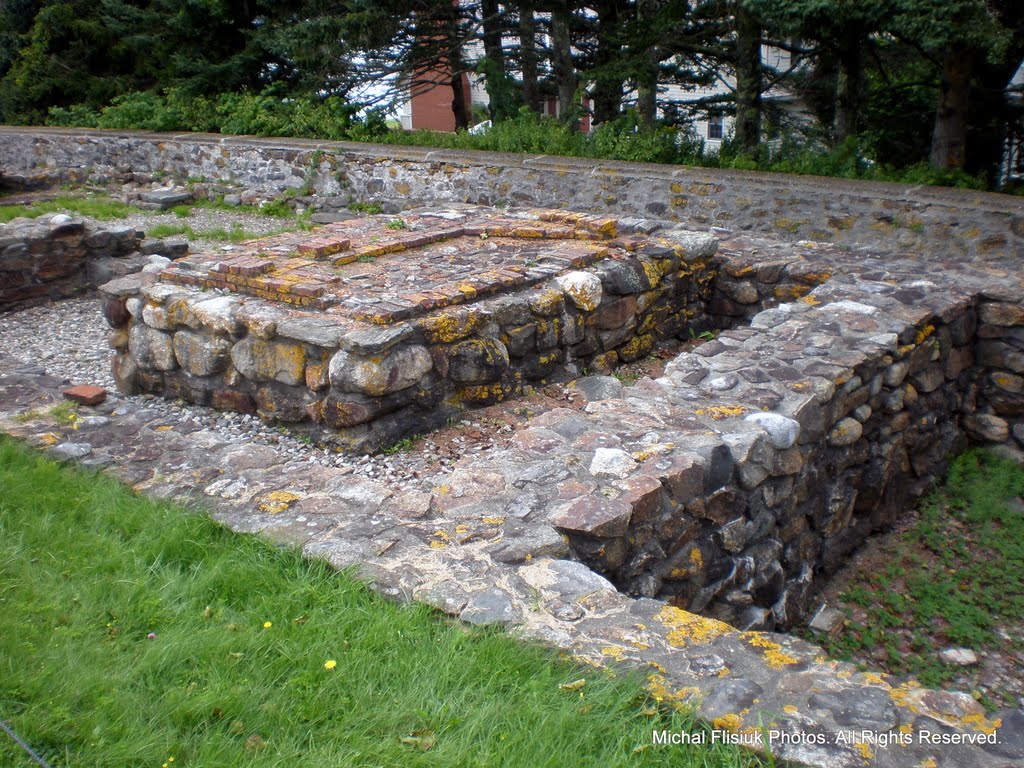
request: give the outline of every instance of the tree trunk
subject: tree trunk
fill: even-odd
[[[580,106],[578,101],[576,72],[571,52],[570,15],[567,11],[554,11],[552,15],[551,24],[553,73],[557,87],[559,116],[577,125]]]
[[[527,2],[522,2],[520,8],[519,26],[520,48],[520,65],[522,76],[522,101],[524,105],[535,111],[540,111],[540,93],[538,79],[538,56],[536,46],[534,11],[532,5]]]
[[[485,60],[479,70],[485,77],[485,84],[489,101],[488,110],[491,121],[500,121],[514,116],[517,108],[514,85],[507,71],[502,39],[503,26],[498,0],[481,0],[482,39],[485,56]]]
[[[944,61],[930,155],[930,164],[933,168],[941,170],[962,168],[965,160],[968,97],[971,74],[971,59],[970,52],[965,45],[954,45],[946,54]]]
[[[623,85],[623,78],[617,66],[620,50],[618,41],[620,14],[617,0],[605,0],[605,2],[595,4],[598,21],[598,43],[595,58],[595,83],[593,91],[593,101],[594,119],[597,124],[615,119],[620,114]]]
[[[640,67],[641,71],[637,79],[637,111],[642,125],[652,126],[657,118],[658,68],[660,54],[657,45],[647,45],[643,53]],[[637,12],[638,18],[644,27],[649,29],[654,23],[658,0],[637,0]]]
[[[467,95],[464,88],[463,75],[459,70],[451,75],[451,86],[453,93],[452,109],[454,114],[456,130],[467,129],[470,125],[470,114],[467,108]]]
[[[834,134],[835,143],[840,144],[850,137],[856,135],[860,112],[863,78],[863,62],[861,41],[862,36],[856,27],[850,29],[842,41],[838,53],[839,67],[837,87],[837,99]]]
[[[738,2],[736,8],[736,115],[734,133],[736,144],[744,154],[755,155],[761,138],[761,94],[763,85],[761,55],[761,30],[759,21],[747,10],[743,2]]]

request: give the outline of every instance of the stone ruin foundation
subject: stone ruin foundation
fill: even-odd
[[[908,257],[896,259],[814,243],[789,244],[746,237],[724,240],[654,221],[593,216],[550,210],[494,212],[458,206],[395,218],[369,217],[248,243],[226,253],[187,256],[157,275],[128,276],[102,286],[119,387],[127,393],[148,392],[298,425],[350,448],[369,451],[437,425],[462,408],[518,395],[532,381],[604,371],[649,354],[658,339],[726,327],[717,339],[673,360],[662,378],[641,380],[620,398],[591,402],[584,413],[560,408],[534,419],[508,447],[459,470],[435,493],[438,507],[532,529],[525,549],[509,529],[491,557],[512,564],[542,555],[563,556],[566,540],[577,557],[630,595],[656,597],[746,629],[788,628],[806,612],[815,578],[836,568],[871,532],[887,527],[944,471],[946,457],[968,442],[1024,441],[1024,293],[1019,272]]]

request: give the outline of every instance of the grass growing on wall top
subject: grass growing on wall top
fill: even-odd
[[[517,643],[500,632],[466,628],[423,607],[398,607],[325,565],[221,528],[203,515],[140,499],[113,482],[60,467],[0,437],[0,697],[0,714],[54,766],[112,768],[142,766],[423,766],[749,766],[761,764],[731,748],[651,747],[651,730],[690,728],[687,716],[655,709],[636,681],[554,660],[550,652]],[[0,764],[14,768],[32,765],[10,739],[0,733]],[[560,687],[583,678],[585,685]]]
[[[20,217],[35,218],[52,213],[72,213],[100,220],[112,220],[122,218],[139,211],[124,203],[105,197],[94,197],[67,195],[62,195],[50,200],[21,205],[0,206],[0,225]]]

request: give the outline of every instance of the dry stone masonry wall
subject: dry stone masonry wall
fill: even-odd
[[[139,270],[146,264],[146,258],[138,252],[143,234],[133,229],[96,229],[65,215],[58,214],[34,219],[16,219],[0,227],[0,312],[26,307],[72,296],[106,281],[115,275]]]

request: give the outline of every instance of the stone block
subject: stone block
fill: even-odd
[[[258,382],[275,380],[287,385],[296,386],[305,383],[306,352],[302,344],[270,341],[250,337],[246,337],[231,348],[230,357],[235,369],[245,378]]]
[[[625,501],[588,496],[575,501],[562,511],[554,515],[551,520],[552,524],[561,530],[573,534],[602,538],[611,538],[624,536],[629,526],[633,511],[631,506]]]
[[[224,338],[209,336],[185,330],[180,330],[174,334],[173,341],[175,356],[180,366],[194,376],[204,377],[223,372],[227,368],[232,344]]]

